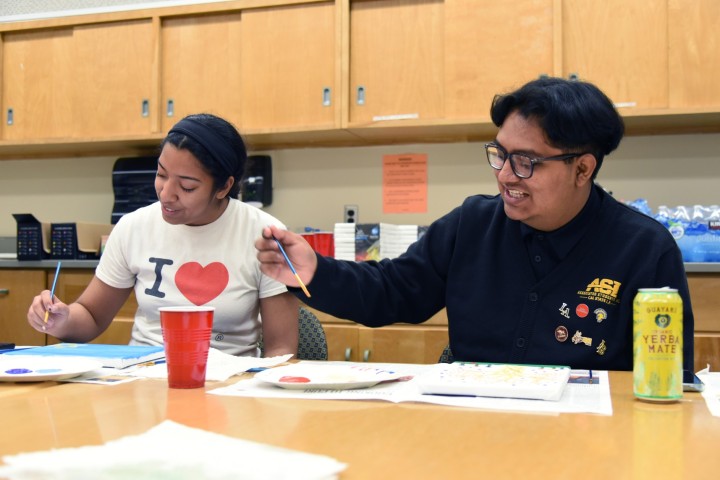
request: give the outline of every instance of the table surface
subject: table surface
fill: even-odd
[[[717,479],[720,475],[720,418],[711,416],[703,399],[699,393],[686,393],[682,401],[670,404],[652,404],[633,399],[631,372],[609,372],[614,415],[513,413],[410,403],[393,404],[388,402],[249,398],[209,395],[205,391],[227,383],[208,383],[204,389],[184,390],[168,389],[165,380],[144,379],[112,386],[49,382],[0,384],[0,415],[2,419],[0,455],[55,448],[100,444],[123,436],[142,433],[165,419],[234,437],[330,456],[349,465],[340,479],[392,478],[397,479],[532,478],[633,479]]]

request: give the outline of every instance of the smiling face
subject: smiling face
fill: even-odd
[[[170,224],[177,225],[183,224],[193,226],[197,226],[209,224],[219,218],[227,206],[229,200],[224,198],[233,183],[231,176],[224,188],[219,191],[214,190],[213,177],[202,167],[200,162],[187,150],[178,148],[167,142],[163,148],[158,161],[158,167],[155,183],[155,189],[162,206],[163,219]]]
[[[518,178],[512,171],[510,162],[506,160],[501,170],[494,170],[505,211],[509,218],[520,221],[538,230],[551,231],[562,227],[578,214],[587,201],[592,185],[591,175],[596,165],[594,155],[584,154],[567,163],[563,161],[551,161],[535,164],[532,177],[527,179]],[[542,129],[534,120],[525,118],[516,112],[512,112],[505,120],[498,132],[496,142],[510,153],[523,153],[533,157],[547,157],[568,153],[548,144]]]

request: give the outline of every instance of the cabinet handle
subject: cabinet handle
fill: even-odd
[[[149,100],[147,99],[143,99],[142,102],[141,113],[142,117],[148,117],[149,115]]]
[[[580,79],[580,77],[578,73],[570,73],[568,77],[569,80],[574,81],[579,81]]]
[[[323,98],[322,105],[325,106],[330,106],[331,104],[331,90],[329,87],[325,87],[324,89],[323,87]]]
[[[5,295],[9,295],[10,292],[9,289],[4,288],[0,288],[0,295],[7,296]]]
[[[349,347],[347,347],[345,351],[345,361],[350,361],[351,357],[352,349]]]
[[[363,362],[369,362],[371,351],[372,350],[368,349],[363,351]]]
[[[168,99],[167,104],[166,114],[169,118],[170,117],[174,116],[174,100],[172,99]]]
[[[13,108],[8,108],[7,111],[7,125],[13,125],[14,123],[14,113]]]
[[[356,97],[356,101],[357,105],[365,105],[365,87],[363,86],[358,86],[357,89]]]

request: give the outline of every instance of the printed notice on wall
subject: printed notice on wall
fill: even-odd
[[[400,155],[383,155],[383,213],[427,213],[427,154],[402,154]]]

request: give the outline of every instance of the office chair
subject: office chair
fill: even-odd
[[[441,354],[438,360],[438,363],[453,363],[454,359],[454,357],[451,351],[449,343],[444,349]]]
[[[324,330],[320,321],[313,313],[303,307],[299,307],[298,327],[299,329],[298,350],[297,354],[294,358],[301,360],[328,360],[328,351],[326,337]],[[259,342],[259,346],[262,356],[264,353],[262,337]]]

